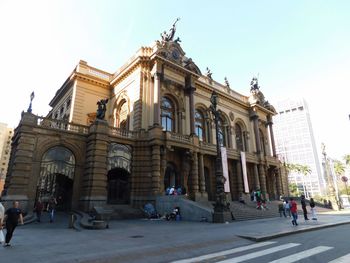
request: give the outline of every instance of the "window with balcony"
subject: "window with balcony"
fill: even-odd
[[[195,133],[198,137],[200,141],[206,141],[205,138],[205,124],[203,115],[201,111],[197,110],[195,112]]]

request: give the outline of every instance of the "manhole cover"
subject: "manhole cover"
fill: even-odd
[[[145,236],[139,235],[133,235],[135,236],[131,236],[131,238],[143,238]]]

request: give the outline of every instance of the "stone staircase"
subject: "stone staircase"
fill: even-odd
[[[123,219],[128,219],[143,218],[144,216],[144,214],[141,209],[134,208],[129,205],[125,204],[117,204],[115,205],[106,205],[102,207],[105,208],[103,209],[112,211],[110,219],[114,219],[118,220]]]
[[[258,219],[266,218],[279,217],[278,206],[279,202],[275,201],[271,201],[266,204],[268,208],[264,209],[257,209],[256,207],[256,203],[254,202],[248,202],[245,204],[243,204],[237,201],[231,201],[230,209],[234,216],[237,221],[251,220]]]

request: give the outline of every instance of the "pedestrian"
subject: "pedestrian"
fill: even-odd
[[[285,208],[286,202],[284,201],[281,202],[283,203],[280,203],[278,207],[279,207],[279,211],[280,217],[282,217],[282,213],[283,215],[286,219],[286,215]]]
[[[296,226],[298,225],[297,221],[298,217],[297,208],[297,204],[292,197],[290,200],[290,209],[292,216],[292,224]]]
[[[10,242],[13,235],[13,233],[18,224],[19,219],[22,225],[24,224],[23,219],[23,217],[21,209],[19,207],[19,203],[18,201],[14,201],[13,203],[13,207],[6,210],[5,214],[6,230],[5,244],[3,245],[6,247],[10,246]]]
[[[317,220],[316,211],[315,203],[312,197],[310,200],[310,204],[311,210],[312,220]]]
[[[301,204],[303,212],[304,218],[305,220],[309,220],[307,215],[306,202],[305,197],[303,194],[301,197]]]
[[[0,244],[1,244],[5,241],[3,232],[2,228],[3,230],[3,225],[5,213],[5,209],[1,202],[0,203],[0,233],[1,231],[0,236]]]
[[[54,220],[54,216],[57,203],[56,198],[52,196],[49,201],[48,204],[47,211],[49,212],[49,216],[50,222],[51,224]]]
[[[37,222],[41,222],[41,217],[43,209],[43,203],[42,203],[40,198],[39,198],[36,203],[34,208],[34,212],[36,213],[37,218]]]
[[[257,209],[261,209],[261,193],[259,189],[258,189],[255,194],[256,198],[257,206],[256,207]]]
[[[290,218],[291,217],[290,206],[290,202],[288,202],[287,198],[285,201],[285,210],[286,216],[287,214]]]

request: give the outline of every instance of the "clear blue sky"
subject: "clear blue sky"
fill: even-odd
[[[181,18],[177,25],[176,35],[182,39],[181,44],[187,56],[192,58],[204,73],[207,66],[212,70],[214,79],[222,82],[226,75],[232,88],[245,95],[249,95],[249,84],[252,77],[259,74],[259,83],[266,98],[273,104],[274,100],[287,97],[304,97],[309,105],[317,145],[324,141],[330,156],[337,158],[350,153],[349,89],[350,53],[350,1],[203,1],[109,1],[105,0],[93,1],[54,1],[22,1],[0,0],[0,18],[1,30],[0,53],[0,86],[1,92],[0,121],[15,127],[18,123],[21,111],[28,108],[30,91],[35,91],[36,96],[33,102],[33,114],[46,115],[49,110],[48,103],[76,65],[81,58],[91,65],[110,72],[116,71],[139,47],[149,45],[160,38],[160,32],[169,29],[176,18]]]

